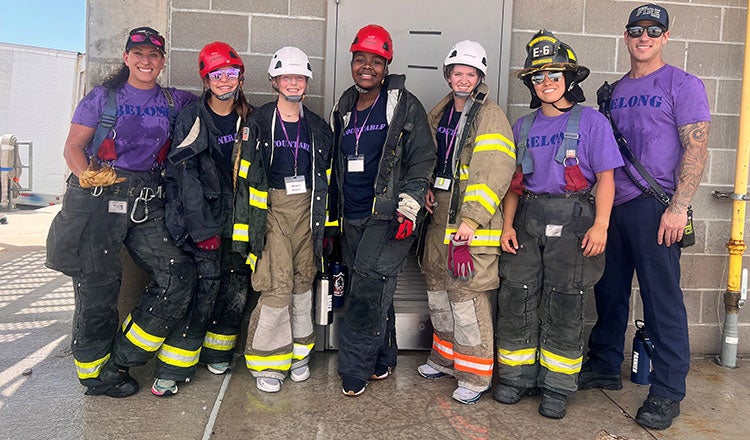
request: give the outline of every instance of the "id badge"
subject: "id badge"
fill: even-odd
[[[286,192],[289,195],[306,193],[306,184],[304,176],[293,176],[289,177],[284,177]]]
[[[349,155],[347,162],[347,172],[358,173],[364,172],[365,161],[363,153],[359,155]]]
[[[127,214],[127,201],[110,200],[108,203],[108,213],[123,214]]]
[[[442,190],[449,190],[451,185],[452,179],[450,178],[440,177],[436,177],[435,183],[434,184],[434,188]]]

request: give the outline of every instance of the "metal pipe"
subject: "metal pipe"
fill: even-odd
[[[725,316],[722,334],[722,346],[721,355],[718,360],[720,365],[731,368],[736,367],[736,358],[738,342],[738,317],[740,294],[740,283],[742,267],[742,256],[746,248],[744,240],[744,234],[746,198],[741,196],[747,193],[748,163],[750,159],[750,1],[746,14],[746,25],[742,89],[739,122],[739,133],[736,160],[734,190],[732,206],[732,221],[730,241],[727,245],[729,252],[727,290],[724,295]]]

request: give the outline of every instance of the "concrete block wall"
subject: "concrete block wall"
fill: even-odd
[[[238,50],[247,67],[245,90],[252,104],[262,104],[273,99],[266,72],[272,53],[283,45],[297,45],[310,56],[315,78],[310,85],[307,105],[322,115],[326,63],[325,56],[327,20],[326,0],[88,0],[87,56],[89,85],[101,82],[102,73],[119,66],[127,30],[138,25],[151,25],[165,34],[168,42],[168,67],[163,74],[162,84],[189,89],[199,93],[202,88],[197,73],[197,55],[202,45],[215,40],[227,41]],[[730,201],[713,199],[711,191],[731,191],[734,178],[747,2],[739,0],[667,0],[660,3],[670,11],[671,37],[665,51],[666,60],[699,76],[705,83],[712,114],[709,161],[701,186],[694,201],[697,244],[684,252],[682,278],[694,354],[717,354],[721,345],[721,325],[724,315],[722,298],[726,288],[727,250],[731,213]],[[614,81],[628,70],[628,55],[623,40],[624,25],[631,9],[647,1],[615,0],[525,0],[513,2],[511,71],[521,68],[525,57],[525,44],[540,27],[549,29],[575,49],[581,62],[592,70],[591,76],[583,83],[588,105],[595,106],[595,91],[604,80]],[[528,112],[529,92],[518,79],[509,80],[507,116],[513,121]],[[740,310],[740,353],[750,353],[750,318],[746,310]],[[636,285],[632,301],[633,318],[642,316]],[[590,326],[595,318],[593,299],[586,315]]]
[[[224,41],[234,47],[243,59],[246,69],[244,90],[252,104],[261,105],[276,98],[267,79],[267,71],[273,52],[284,46],[297,46],[307,54],[312,64],[313,79],[309,85],[305,104],[321,115],[323,110],[323,99],[326,1],[319,0],[171,0],[170,16],[170,68],[169,85],[192,90],[197,93],[202,92],[202,84],[198,75],[197,60],[200,49],[207,43],[214,41]]]
[[[710,195],[712,191],[732,191],[735,168],[747,2],[738,0],[659,1],[669,12],[671,35],[665,50],[665,61],[699,76],[705,84],[712,115],[709,139],[709,161],[700,187],[694,200],[695,224],[698,236],[697,244],[682,253],[682,283],[689,320],[692,350],[694,354],[716,354],[721,350],[721,325],[724,318],[723,295],[726,285],[728,259],[726,245],[730,236],[731,203],[727,200],[717,200]],[[565,5],[553,0],[525,0],[514,3],[511,59],[511,71],[522,69],[525,56],[525,45],[536,31],[544,27],[573,47],[581,63],[591,69],[591,75],[583,84],[588,106],[596,106],[596,89],[605,81],[613,82],[629,70],[629,56],[623,40],[624,27],[630,11],[646,1],[600,0],[569,0]],[[510,80],[508,116],[513,121],[528,112],[529,90],[518,80]],[[750,353],[750,316],[746,310],[740,310],[740,353]],[[642,317],[642,306],[636,288],[631,301],[631,337],[633,319]],[[587,321],[592,326],[596,316],[593,300],[588,304]],[[538,11],[550,11],[542,15]]]

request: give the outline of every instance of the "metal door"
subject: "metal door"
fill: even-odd
[[[362,26],[372,23],[381,25],[389,31],[393,39],[394,59],[388,70],[392,73],[407,74],[406,88],[420,99],[428,113],[449,90],[442,74],[442,62],[454,43],[467,39],[479,42],[488,52],[488,73],[485,80],[491,89],[491,95],[502,108],[506,108],[509,76],[512,0],[484,0],[480,2],[458,2],[454,0],[379,0],[375,2],[367,2],[359,0],[328,0],[325,98],[326,115],[343,91],[353,84],[349,63],[351,59],[349,48],[356,33]]]

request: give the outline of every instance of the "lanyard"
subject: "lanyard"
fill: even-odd
[[[450,156],[457,132],[458,119],[456,125],[453,129],[452,135],[449,141],[448,129],[449,131],[451,127],[451,123],[455,108],[455,104],[452,104],[447,124],[447,129],[445,135],[446,148],[446,152],[444,160],[444,164],[443,173],[447,172],[448,161]]]
[[[358,112],[355,106],[354,113],[354,124],[355,146],[355,156],[358,155],[359,140],[366,125],[370,115],[375,107],[378,101],[380,94],[378,94],[371,107],[362,125],[358,131],[357,128],[357,114]]]
[[[296,141],[293,154],[294,160],[294,176],[297,176],[298,164],[298,156],[300,136],[300,131],[301,117],[297,123],[297,130]],[[276,112],[281,125],[282,130],[286,139],[287,143],[291,148],[291,143],[285,125],[277,106]]]

